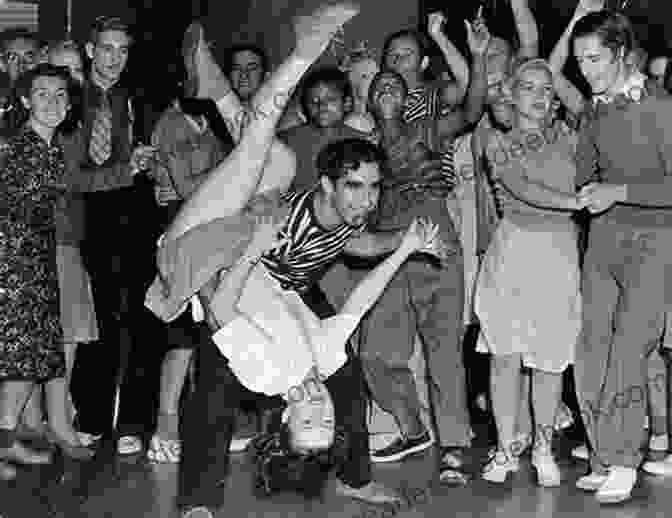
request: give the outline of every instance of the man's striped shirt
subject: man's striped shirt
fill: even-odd
[[[315,216],[313,204],[315,189],[299,193],[289,193],[286,199],[291,207],[285,224],[279,235],[281,244],[263,255],[261,260],[273,277],[277,279],[283,288],[299,292],[307,290],[311,285],[319,280],[326,270],[343,251],[349,239],[362,229],[352,227],[344,223],[333,229],[329,230],[322,227]]]

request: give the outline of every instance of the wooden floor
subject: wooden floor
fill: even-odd
[[[571,517],[640,518],[672,516],[672,478],[665,479],[642,475],[631,502],[614,506],[599,506],[591,495],[576,489],[573,482],[587,470],[585,462],[572,460],[568,454],[568,444],[560,444],[559,460],[566,481],[560,488],[547,489],[538,487],[528,459],[524,459],[521,471],[504,485],[494,485],[477,478],[465,487],[444,487],[434,482],[435,452],[422,454],[398,464],[376,465],[373,472],[377,479],[398,489],[405,495],[405,501],[399,510],[380,508],[356,502],[336,495],[332,485],[328,486],[322,501],[306,502],[299,496],[290,494],[277,495],[265,501],[253,497],[250,460],[244,453],[233,457],[232,474],[226,488],[226,504],[215,516],[238,518],[323,517],[336,518],[447,517],[514,518],[521,517],[558,518]],[[151,465],[138,456],[115,461],[101,459],[86,466],[60,461],[46,468],[21,470],[17,480],[0,485],[0,518],[81,518],[172,518],[178,516],[173,504],[176,488],[177,467],[173,465]],[[88,492],[89,498],[82,501],[81,492]]]

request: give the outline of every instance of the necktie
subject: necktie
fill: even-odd
[[[110,158],[112,146],[112,114],[108,94],[104,92],[101,98],[101,103],[93,123],[89,151],[92,160],[98,165],[102,165]]]

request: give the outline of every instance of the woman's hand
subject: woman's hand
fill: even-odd
[[[441,259],[445,258],[447,254],[447,248],[444,242],[439,236],[439,227],[429,219],[421,218],[417,218],[411,224],[402,240],[400,247],[410,254],[415,253],[426,253]]]

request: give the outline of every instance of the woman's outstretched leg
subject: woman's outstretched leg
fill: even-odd
[[[358,12],[358,8],[351,4],[343,3],[320,8],[311,15],[299,17],[295,20],[296,48],[262,86],[252,100],[253,112],[237,146],[227,158],[211,172],[200,186],[184,204],[166,234],[166,239],[174,239],[198,225],[238,213],[259,190],[265,166],[273,157],[269,155],[275,136],[275,128],[294,88],[302,76],[327,47],[331,39],[338,29]],[[193,51],[187,52],[186,68],[190,74],[190,83],[198,84],[198,95],[210,96],[226,95],[226,83],[220,83],[221,92],[217,85],[216,74],[206,73],[205,66],[209,54],[203,44],[201,30],[195,29],[196,35],[191,34],[193,26],[186,35],[194,40]],[[280,187],[271,177],[264,191]]]

